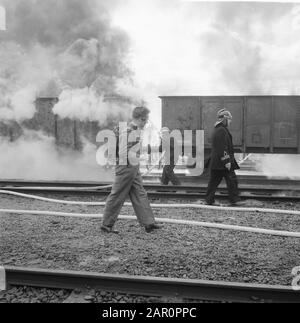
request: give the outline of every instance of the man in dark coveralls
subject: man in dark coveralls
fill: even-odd
[[[212,144],[209,168],[210,172],[210,178],[206,195],[206,203],[212,206],[215,202],[215,193],[223,178],[225,178],[229,195],[229,200],[232,206],[239,205],[243,205],[238,195],[238,183],[235,171],[239,166],[234,157],[234,152],[232,136],[228,129],[228,127],[232,120],[232,116],[230,112],[224,109],[217,112],[218,120],[215,125],[215,128],[212,135]]]
[[[161,140],[161,142],[159,148],[159,152],[163,152],[163,150],[164,150],[166,163],[165,164],[163,168],[163,171],[161,180],[161,184],[164,185],[168,185],[170,181],[173,185],[177,185],[177,186],[181,185],[179,178],[175,175],[174,170],[174,169],[179,158],[179,154],[178,143],[176,139],[172,137],[170,139],[170,132],[169,128],[165,127],[163,127],[160,132]],[[168,142],[169,144],[169,150],[165,150],[164,149],[165,148],[163,144],[164,140]]]
[[[127,125],[124,130],[117,126],[114,130],[117,142],[116,149],[116,155],[117,159],[115,173],[116,173],[115,180],[112,187],[111,193],[106,202],[101,230],[107,233],[118,233],[118,231],[113,229],[115,223],[122,207],[128,195],[130,198],[139,223],[144,227],[147,233],[149,233],[156,229],[160,229],[162,227],[155,223],[155,219],[145,190],[143,186],[142,178],[139,167],[139,159],[141,139],[141,131],[145,126],[148,121],[150,111],[145,107],[137,107],[133,110],[132,117],[132,122]],[[126,145],[122,145],[122,140],[126,140]]]

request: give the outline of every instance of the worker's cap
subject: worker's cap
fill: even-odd
[[[217,115],[218,119],[228,119],[232,120],[232,114],[228,111],[224,109],[222,109],[218,111]]]
[[[169,133],[170,131],[171,130],[167,127],[162,127],[164,128],[161,128],[160,132],[161,134],[165,133]]]

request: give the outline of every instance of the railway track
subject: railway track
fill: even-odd
[[[0,186],[2,187],[10,185],[21,186],[36,186],[40,185],[49,186],[53,186],[62,185],[76,187],[87,187],[100,185],[102,184],[104,185],[108,183],[93,181],[75,181],[43,180],[24,180],[10,179],[8,180],[0,180]],[[265,176],[259,175],[248,175],[242,174],[238,176],[238,180],[240,184],[253,185],[267,185],[286,186],[295,187],[295,188],[300,186],[300,179],[274,178],[269,178]],[[178,176],[182,181],[184,185],[190,186],[207,185],[209,178],[207,174],[197,177],[191,177],[180,174]],[[144,182],[148,184],[154,184],[159,183],[160,177],[155,175],[148,175],[144,177]]]
[[[5,181],[0,181],[0,189],[4,190],[8,190],[25,193],[51,193],[86,194],[108,195],[110,191],[109,185],[112,183],[86,182],[45,181],[17,181],[19,180]],[[300,201],[300,180],[289,181],[285,179],[269,180],[264,177],[242,176],[239,179],[239,188],[241,197],[249,199],[253,198],[258,199],[271,199]],[[207,185],[207,178],[200,178],[197,183],[192,185],[172,186],[163,186],[159,184],[151,182],[145,182],[145,187],[150,197],[157,198],[163,197],[168,198],[193,199],[202,198],[205,196]],[[216,194],[219,198],[227,198],[227,190],[225,184],[221,184]]]
[[[34,269],[29,268],[5,267],[7,286],[25,286],[47,288],[70,289],[70,290],[87,288],[131,294],[149,296],[165,296],[195,300],[225,301],[232,302],[275,302],[296,303],[300,302],[300,291],[293,290],[293,288],[288,286],[279,286],[252,284],[197,280],[164,278],[144,276],[132,276],[70,271]]]

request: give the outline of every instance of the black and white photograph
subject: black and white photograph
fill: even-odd
[[[0,0],[0,304],[21,303],[90,304],[94,309],[88,314],[98,321],[107,319],[124,320],[153,319],[200,320],[204,305],[226,303],[300,303],[300,1],[102,0]]]

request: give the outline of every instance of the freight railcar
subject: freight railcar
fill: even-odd
[[[300,96],[161,96],[162,104],[162,126],[166,126],[173,130],[178,129],[182,131],[187,129],[196,130],[204,130],[204,140],[206,153],[209,151],[211,143],[211,135],[216,119],[217,111],[223,108],[227,109],[233,114],[233,121],[230,126],[230,130],[233,136],[235,149],[237,152],[248,153],[271,153],[300,154]]]
[[[86,121],[72,120],[68,118],[63,119],[54,114],[52,110],[54,106],[59,100],[56,98],[37,98],[35,102],[36,106],[36,112],[32,119],[17,123],[16,121],[0,122],[0,137],[6,137],[9,141],[13,142],[22,136],[24,129],[40,131],[49,136],[54,138],[58,147],[66,148],[74,150],[81,150],[83,146],[83,138],[96,145],[96,138],[100,128],[98,122],[94,121]],[[107,121],[108,127],[112,120]]]

